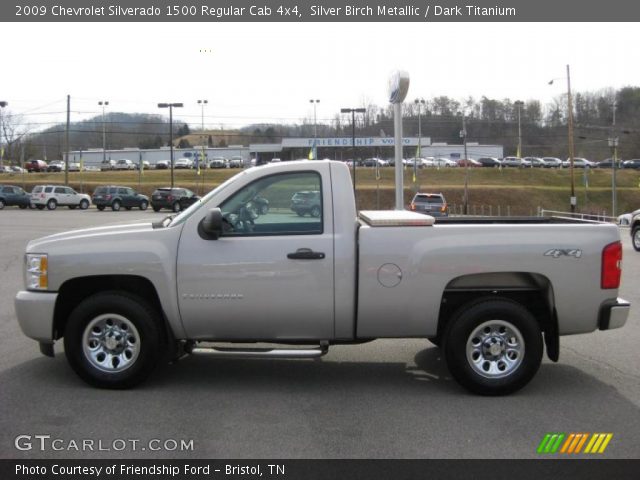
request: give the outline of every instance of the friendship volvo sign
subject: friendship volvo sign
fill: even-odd
[[[326,137],[324,138],[282,138],[282,148],[303,148],[316,146],[317,147],[348,147],[352,146],[352,137]],[[372,147],[391,147],[395,146],[395,139],[392,137],[355,137],[355,146]],[[418,145],[418,137],[406,137],[402,139],[403,146],[409,147]],[[430,137],[421,137],[421,147],[431,145],[431,141]]]

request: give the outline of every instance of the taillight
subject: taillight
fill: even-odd
[[[620,241],[608,245],[603,249],[602,258],[601,281],[601,289],[615,289],[619,288],[621,276],[622,256],[622,245]]]
[[[445,204],[447,203],[443,204],[441,208],[441,212],[444,213],[447,211],[447,204]]]
[[[167,197],[168,201],[174,200],[173,199],[172,195],[170,195]]]
[[[412,202],[410,205],[410,209],[413,211],[415,211],[416,207],[414,203]]]

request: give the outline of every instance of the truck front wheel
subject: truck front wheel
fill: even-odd
[[[103,388],[120,389],[133,387],[147,378],[157,364],[162,355],[163,336],[157,313],[142,299],[124,292],[107,292],[93,295],[81,302],[72,312],[65,329],[64,343],[66,357],[74,371],[86,382],[94,386]]]
[[[636,251],[640,251],[640,226],[634,226],[632,232],[632,242],[633,246]]]
[[[459,310],[449,322],[444,337],[444,354],[451,374],[460,384],[472,392],[484,395],[504,395],[519,390],[531,380],[539,368],[543,352],[543,345],[540,327],[533,315],[519,303],[506,299],[491,299],[478,301]]]

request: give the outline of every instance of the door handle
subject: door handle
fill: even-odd
[[[325,253],[321,252],[315,252],[311,249],[307,248],[299,248],[296,252],[287,254],[287,258],[292,259],[310,260],[317,259],[325,259]]]

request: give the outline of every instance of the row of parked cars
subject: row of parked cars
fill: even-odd
[[[503,158],[487,157],[460,159],[455,160],[443,157],[407,158],[402,160],[404,166],[421,168],[434,167],[490,167],[494,168],[505,167],[532,168],[567,168],[571,165],[569,159],[563,160],[556,157],[522,157],[509,156]],[[607,159],[600,162],[595,162],[579,157],[574,157],[574,168],[612,168],[614,163],[612,159]],[[383,167],[395,165],[394,159],[385,160],[378,158],[368,158],[356,162],[357,166],[370,167]],[[631,169],[640,169],[640,158],[630,160],[618,160],[616,166],[620,168]],[[352,166],[353,160],[346,160],[347,165]]]
[[[99,211],[109,208],[114,211],[118,211],[122,209],[130,210],[135,207],[145,211],[150,205],[155,212],[166,209],[178,212],[186,208],[201,198],[189,189],[178,187],[166,187],[156,189],[150,198],[129,187],[111,185],[107,186],[100,186],[95,189],[92,197],[84,193],[78,193],[71,187],[56,185],[39,185],[34,187],[31,193],[25,192],[21,187],[12,185],[0,185],[0,211],[8,206],[16,206],[22,209],[30,208],[54,210],[59,206],[65,206],[71,209],[87,209],[93,203]]]

